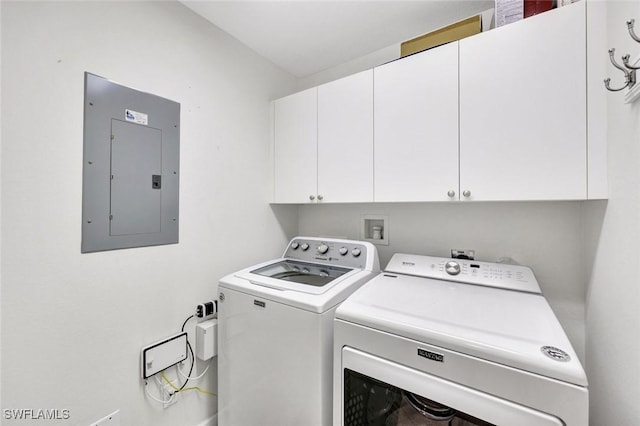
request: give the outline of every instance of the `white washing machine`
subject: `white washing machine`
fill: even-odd
[[[382,274],[365,284],[336,310],[334,349],[334,425],[351,426],[450,425],[586,426],[588,422],[588,392],[586,375],[569,341],[541,291],[532,271],[528,267],[411,255],[395,254]]]
[[[219,351],[218,359],[219,393],[218,422],[220,426],[328,426],[332,424],[333,323],[335,310],[340,303],[362,285],[380,272],[377,250],[372,244],[358,241],[304,237],[297,237],[290,242],[281,258],[251,267],[225,277],[219,283],[218,337]]]

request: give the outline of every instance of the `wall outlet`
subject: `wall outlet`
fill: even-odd
[[[204,318],[213,315],[217,314],[217,301],[212,300],[201,304],[197,305],[196,310],[196,317],[200,318]]]
[[[119,409],[97,421],[91,424],[90,426],[120,426],[120,418]]]
[[[169,384],[163,379],[161,383],[161,400],[170,402],[163,403],[163,408],[167,409],[166,408],[174,404],[178,401],[180,393],[178,392]],[[170,380],[174,386],[178,387],[177,380]]]

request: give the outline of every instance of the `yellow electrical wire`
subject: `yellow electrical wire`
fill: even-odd
[[[216,396],[216,393],[206,390],[203,389],[199,387],[189,387],[182,389],[180,389],[173,384],[168,378],[163,371],[162,373],[161,371],[161,375],[163,378],[170,386],[172,388],[177,392],[182,392],[190,390],[196,390],[199,392],[204,394]]]

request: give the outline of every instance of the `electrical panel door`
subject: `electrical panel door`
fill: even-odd
[[[161,130],[113,119],[112,124],[111,149],[111,187],[110,194],[111,202],[110,235],[122,235],[152,233],[161,232],[161,184],[156,184],[153,176],[162,176],[161,154],[162,146],[162,135]]]
[[[180,104],[161,97],[129,88],[85,72],[84,135],[83,172],[82,253],[106,250],[177,243],[178,234],[179,163]]]

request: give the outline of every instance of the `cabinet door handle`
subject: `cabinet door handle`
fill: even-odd
[[[451,198],[455,197],[455,193],[456,194],[454,190],[449,190],[447,193],[448,197]]]
[[[313,201],[314,199],[315,201],[315,196],[314,195],[310,195],[309,198],[309,200]]]
[[[323,195],[318,195],[318,197],[317,197],[319,201],[322,201],[323,199]]]
[[[465,197],[469,197],[471,196],[471,192],[469,190],[465,190],[464,192],[463,190],[463,196]]]

